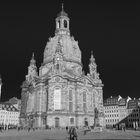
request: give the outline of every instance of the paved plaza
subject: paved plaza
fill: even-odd
[[[65,130],[40,130],[32,131],[32,130],[29,132],[25,130],[22,130],[18,132],[17,130],[10,130],[0,133],[0,140],[52,140],[68,140],[68,135]],[[84,135],[82,130],[78,130],[78,140],[86,140],[105,139],[103,140],[110,139],[140,139],[140,131],[138,131],[126,130],[125,132],[121,131],[111,131],[95,132],[89,132],[85,135]]]

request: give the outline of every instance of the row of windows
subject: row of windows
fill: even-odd
[[[73,112],[73,102],[69,102],[69,111],[72,112]],[[83,103],[83,111],[86,112],[87,111],[87,107],[86,103]]]
[[[105,109],[114,109],[119,107],[117,106],[109,106],[105,107]]]
[[[120,114],[120,117],[125,117],[127,115],[125,114]]]
[[[105,113],[112,113],[110,112],[114,113],[112,112],[118,112],[118,110],[107,110],[109,111],[105,111]]]
[[[110,114],[112,115],[108,114],[110,115],[105,115],[105,117],[119,117],[119,114]]]
[[[1,115],[0,118],[6,118],[4,117],[11,118],[18,118],[18,116],[7,116],[3,115],[5,116]]]
[[[18,122],[20,120],[7,120],[5,121],[8,122]],[[5,120],[3,119],[1,119],[0,122],[4,122]]]
[[[64,27],[64,28],[68,28],[68,24],[66,20],[63,21],[63,24],[61,25],[61,21],[60,20],[57,22],[57,28],[61,28]],[[63,25],[63,26],[62,26]]]
[[[1,111],[0,114],[19,114],[19,112],[15,112],[5,111]]]
[[[133,109],[133,112],[140,112],[140,109]]]
[[[140,119],[128,119],[128,122],[137,122],[135,121],[139,122],[140,120]]]
[[[69,101],[73,101],[73,97],[72,90],[69,90]],[[86,102],[87,101],[86,92],[84,90],[83,95],[83,102]]]
[[[124,109],[126,109],[126,106],[119,106],[119,108]]]
[[[138,117],[140,115],[138,114],[130,114],[129,117]]]
[[[106,122],[119,122],[119,119],[107,119]]]

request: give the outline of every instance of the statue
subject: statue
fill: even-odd
[[[95,116],[94,121],[94,127],[99,126],[99,112],[97,108],[95,108],[94,111]]]

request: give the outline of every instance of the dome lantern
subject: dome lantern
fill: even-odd
[[[65,34],[70,35],[69,26],[69,21],[68,14],[64,11],[64,7],[62,2],[62,8],[61,12],[57,15],[56,22],[56,29],[55,33],[58,34]]]

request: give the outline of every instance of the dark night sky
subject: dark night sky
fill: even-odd
[[[139,11],[140,4],[135,2],[131,3],[107,3],[100,1],[86,1],[82,2],[77,0],[75,1],[64,1],[64,10],[68,13],[70,20],[70,26],[71,34],[79,42],[79,46],[82,52],[82,60],[86,74],[88,71],[88,65],[91,51],[92,49],[98,67],[97,68],[104,85],[104,99],[112,95],[113,96],[120,95],[124,97],[128,96],[139,98],[140,88],[140,43],[140,9]],[[33,52],[35,53],[35,60],[36,58],[38,69],[43,61],[43,54],[48,38],[54,36],[55,26],[55,19],[57,15],[61,10],[61,0],[60,0],[43,3],[34,1],[27,2],[23,1],[10,1],[0,2],[0,73],[2,77],[3,84],[2,89],[2,100],[4,101],[14,96],[20,98],[21,92],[20,86],[25,79],[28,70],[28,66]]]

